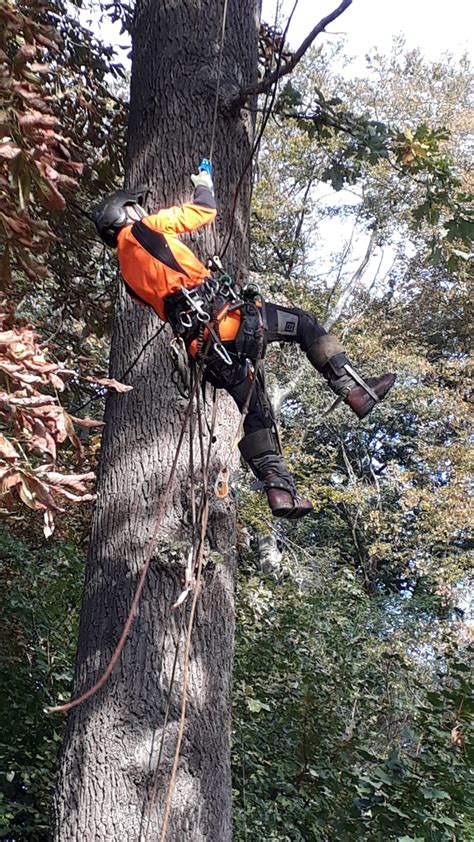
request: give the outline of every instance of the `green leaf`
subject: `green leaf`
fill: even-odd
[[[270,711],[270,706],[267,704],[260,701],[256,699],[246,699],[247,706],[252,713],[258,713],[262,710]]]
[[[439,816],[434,820],[438,823],[451,828],[456,828],[456,824],[454,820],[447,816]]]
[[[425,799],[434,799],[441,800],[446,799],[450,800],[451,796],[445,791],[429,787],[422,787],[421,791]]]

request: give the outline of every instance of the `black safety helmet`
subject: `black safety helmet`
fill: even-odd
[[[145,185],[133,190],[120,190],[116,191],[104,199],[90,211],[90,218],[95,224],[100,237],[108,246],[116,247],[119,230],[123,227],[132,223],[135,219],[130,219],[127,206],[134,206],[140,216],[145,216],[146,212],[141,206],[149,189]]]

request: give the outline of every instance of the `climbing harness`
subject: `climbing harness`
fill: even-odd
[[[172,294],[165,299],[165,308],[166,316],[175,334],[184,340],[186,346],[199,335],[201,346],[206,330],[212,341],[212,351],[228,365],[232,367],[233,361],[223,345],[218,333],[218,321],[223,310],[228,311],[227,301],[229,288],[226,284],[221,290],[219,282],[214,279],[210,279],[191,289],[181,286],[179,292]]]
[[[257,352],[256,338],[261,317],[259,310],[264,308],[259,286],[251,282],[240,288],[229,274],[225,273],[217,277],[210,277],[201,284],[190,289],[181,286],[179,291],[165,298],[165,308],[166,316],[176,336],[181,338],[188,348],[193,339],[198,338],[198,360],[203,360],[201,347],[206,333],[212,340],[211,351],[228,366],[233,366],[235,362],[223,344],[219,335],[219,322],[229,313],[235,310],[240,310],[241,322],[235,341],[238,357],[256,358]],[[261,302],[261,309],[255,304],[257,297]]]

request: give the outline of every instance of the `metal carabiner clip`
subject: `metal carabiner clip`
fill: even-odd
[[[222,344],[221,342],[214,342],[213,347],[214,352],[228,365],[232,366],[233,364],[232,360],[229,354]]]
[[[208,278],[204,283],[205,288],[214,298],[219,292],[219,281],[215,278]]]
[[[211,317],[210,318],[210,314],[205,311],[202,307],[200,302],[196,302],[196,309],[197,317],[198,321],[205,324],[209,322]]]
[[[190,312],[182,312],[180,315],[180,322],[183,328],[188,329],[192,328],[192,319],[189,313]]]
[[[186,348],[183,340],[181,336],[174,336],[170,341],[170,348],[173,354],[178,358],[182,355],[186,353]]]
[[[259,286],[256,282],[250,281],[243,286],[242,290],[242,294],[244,298],[252,298],[254,299],[261,296],[261,291]]]

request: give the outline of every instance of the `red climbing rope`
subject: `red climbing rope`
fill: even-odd
[[[163,495],[160,504],[155,522],[153,533],[148,543],[145,560],[126,621],[120,638],[106,668],[100,677],[92,687],[78,697],[65,704],[50,707],[45,709],[46,713],[66,712],[84,703],[99,691],[108,680],[122,652],[135,616],[144,586],[151,561],[156,541],[172,488],[187,425],[193,407],[194,397],[199,386],[199,380],[196,379],[185,414],[179,437],[176,451],[172,465],[170,475]]]

